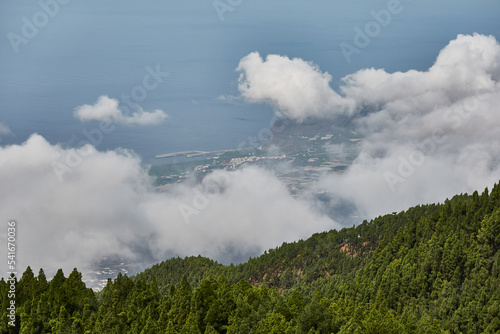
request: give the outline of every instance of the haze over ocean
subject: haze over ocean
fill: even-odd
[[[255,50],[262,55],[279,54],[311,61],[332,75],[334,89],[341,77],[363,68],[383,68],[387,71],[426,70],[431,66],[438,52],[458,34],[478,33],[500,37],[499,11],[498,1],[423,1],[401,1],[402,11],[391,18],[391,22],[347,63],[339,45],[342,41],[353,45],[354,27],[364,28],[366,23],[374,20],[370,12],[388,8],[388,1],[342,1],[320,0],[313,4],[303,1],[244,1],[223,14],[221,20],[212,1],[103,1],[89,0],[61,4],[54,15],[16,51],[8,37],[11,32],[22,36],[23,16],[33,23],[33,16],[42,10],[40,3],[3,2],[0,6],[0,122],[9,127],[12,133],[2,137],[2,144],[20,144],[36,131],[52,144],[59,143],[72,148],[85,138],[81,131],[97,128],[98,122],[82,123],[72,115],[76,107],[86,104],[94,104],[100,95],[118,99],[123,106],[122,94],[130,94],[134,87],[142,84],[148,66],[154,69],[157,65],[169,76],[138,103],[146,112],[161,108],[169,117],[159,125],[135,126],[117,125],[114,131],[106,135],[97,150],[105,150],[120,147],[132,149],[150,163],[156,154],[188,150],[211,150],[236,148],[238,144],[267,126],[273,117],[272,107],[264,105],[225,101],[217,97],[236,95],[238,74],[234,71],[240,59]]]

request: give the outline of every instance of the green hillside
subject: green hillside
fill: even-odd
[[[120,275],[97,294],[86,288],[76,269],[66,279],[61,271],[48,283],[42,271],[36,278],[30,268],[16,284],[16,327],[9,327],[7,313],[9,283],[2,279],[0,283],[0,299],[3,320],[0,326],[1,333],[273,333],[500,333],[500,267],[499,262],[500,238],[500,186],[496,185],[491,192],[458,195],[442,204],[421,205],[400,213],[385,215],[351,228],[315,234],[309,239],[293,243],[287,243],[243,264],[226,266],[202,257],[167,260],[131,278]]]
[[[397,230],[417,215],[421,208],[417,207],[396,215],[389,215],[378,218],[370,222],[365,221],[356,228],[345,228],[339,231],[333,230],[326,232],[314,234],[309,239],[291,243],[284,243],[279,247],[267,251],[262,255],[256,258],[251,258],[244,264],[225,266],[209,259],[201,257],[174,258],[159,263],[139,274],[134,278],[151,282],[154,276],[158,284],[161,292],[165,292],[171,284],[178,284],[185,274],[190,285],[196,286],[205,278],[211,275],[215,277],[223,274],[232,285],[243,279],[256,286],[264,283],[269,287],[277,287],[281,289],[300,288],[320,278],[335,275],[344,276],[360,268],[370,259],[382,236],[393,236]],[[434,205],[424,207],[427,212],[437,211],[439,207]]]

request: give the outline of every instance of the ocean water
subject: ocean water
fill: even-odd
[[[339,47],[340,42],[352,42],[355,27],[362,27],[373,18],[371,12],[387,8],[388,1],[342,1],[320,0],[313,3],[295,0],[285,1],[243,0],[220,18],[212,1],[191,1],[75,0],[55,6],[55,0],[41,0],[28,3],[17,1],[3,1],[0,6],[0,120],[11,129],[12,135],[2,137],[2,145],[23,143],[32,133],[39,133],[52,143],[75,146],[84,139],[83,131],[99,127],[97,122],[82,123],[73,117],[74,108],[84,104],[94,104],[100,94],[119,99],[141,83],[147,72],[145,67],[159,67],[170,75],[139,104],[145,110],[163,109],[170,117],[158,126],[118,126],[111,134],[106,134],[98,149],[105,150],[122,147],[134,150],[148,163],[154,162],[154,155],[189,150],[218,150],[235,148],[249,137],[270,126],[274,110],[268,105],[250,105],[237,100],[230,103],[218,98],[222,96],[236,96],[238,74],[234,71],[240,59],[252,51],[259,51],[263,56],[272,53],[302,58],[315,63],[333,75],[332,87],[338,87],[340,77],[366,67],[384,68],[389,71],[424,70],[431,66],[440,49],[460,33],[469,34],[475,32],[500,36],[499,1],[487,0],[478,2],[464,1],[401,1],[402,11],[357,55],[347,62]],[[11,32],[21,37],[26,20],[39,26],[16,50],[9,39]],[[44,20],[44,6],[52,11]]]

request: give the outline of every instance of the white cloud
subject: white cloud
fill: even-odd
[[[338,95],[329,85],[332,78],[330,74],[321,72],[317,66],[298,58],[291,59],[287,57],[276,55],[268,55],[264,61],[258,52],[254,52],[241,59],[237,71],[241,72],[238,87],[243,98],[252,103],[269,103],[275,107],[278,115],[296,119],[301,121],[309,117],[322,117],[348,113],[352,110],[352,103]]]
[[[74,116],[83,122],[95,120],[99,121],[112,122],[129,125],[154,125],[163,122],[168,116],[161,110],[157,110],[150,112],[145,112],[140,108],[130,116],[125,115],[119,108],[119,104],[118,100],[109,98],[108,96],[100,96],[94,105],[83,105],[75,108]]]
[[[341,88],[342,93],[347,97],[356,101],[358,109],[367,106],[383,108],[386,104],[401,101],[415,111],[426,110],[435,105],[445,105],[474,94],[491,90],[500,77],[500,47],[494,37],[475,34],[476,35],[460,35],[452,41],[441,51],[434,64],[429,70],[424,72],[412,70],[405,72],[388,73],[380,69],[366,69],[347,76],[341,80],[345,83]]]
[[[318,182],[317,189],[329,189],[330,202],[349,203],[358,209],[357,215],[369,218],[389,212],[403,210],[413,205],[440,201],[457,193],[474,191],[492,185],[500,179],[500,120],[498,108],[500,104],[500,46],[494,36],[475,35],[459,35],[441,50],[433,66],[427,70],[389,73],[382,69],[364,69],[343,78],[339,95],[330,88],[331,75],[321,72],[316,65],[300,60],[270,54],[264,62],[258,53],[253,53],[242,59],[238,68],[241,72],[239,89],[242,97],[249,102],[258,103],[267,102],[278,108],[280,114],[300,122],[307,118],[330,118],[340,111],[351,111],[353,129],[365,137],[359,148],[359,156],[345,173],[327,175]],[[343,146],[327,147],[331,154],[343,153]]]
[[[0,142],[1,140],[1,136],[3,136],[11,134],[11,131],[7,125],[6,125],[2,122],[0,122]]]
[[[321,186],[329,189],[332,196],[346,198],[353,202],[367,218],[390,212],[402,210],[414,205],[437,202],[458,193],[482,190],[500,180],[500,120],[498,106],[500,102],[500,46],[493,37],[480,35],[468,36],[459,35],[456,40],[450,42],[440,53],[434,65],[426,72],[411,71],[404,73],[389,74],[381,70],[366,70],[347,77],[348,86],[343,89],[345,94],[374,111],[364,116],[358,115],[355,120],[356,131],[365,136],[360,148],[360,155],[344,175],[329,175],[321,180]]]
[[[89,153],[77,167],[66,172],[61,183],[53,168],[54,161],[63,161],[67,155],[80,154],[74,149],[64,149],[57,145],[52,145],[39,135],[33,135],[24,144],[0,147],[0,216],[4,220],[15,218],[18,222],[18,246],[19,270],[27,265],[52,270],[62,267],[66,271],[92,263],[107,256],[119,255],[129,261],[159,261],[175,255],[184,256],[201,254],[225,262],[245,260],[281,243],[305,238],[318,231],[338,227],[333,221],[312,211],[308,204],[291,196],[285,185],[269,172],[258,168],[246,168],[237,173],[218,171],[207,176],[201,184],[188,182],[170,187],[166,192],[160,192],[152,186],[152,181],[137,156],[129,152],[84,150]],[[181,208],[189,208],[192,215],[182,214]]]
[[[460,35],[441,51],[434,65],[427,72],[412,70],[405,72],[388,73],[382,69],[364,69],[340,79],[343,83],[338,94],[329,86],[332,76],[326,72],[321,72],[318,66],[298,58],[290,59],[284,56],[268,55],[264,61],[258,53],[254,52],[241,59],[237,71],[241,72],[239,80],[239,90],[243,98],[249,103],[269,103],[276,108],[278,115],[301,121],[307,118],[331,118],[340,114],[349,114],[369,110],[381,111],[388,103],[399,103],[404,107],[415,111],[428,109],[437,105],[447,105],[467,96],[491,90],[500,77],[500,65],[499,46],[494,36],[474,35]]]
[[[137,112],[135,112],[130,116],[126,117],[122,117],[122,122],[126,124],[133,125],[144,125],[159,124],[168,117],[162,110],[155,110],[151,112],[146,112],[140,108]]]

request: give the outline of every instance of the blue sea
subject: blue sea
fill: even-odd
[[[231,149],[270,126],[274,110],[268,105],[250,105],[237,100],[229,102],[219,96],[237,96],[238,61],[254,50],[263,55],[278,54],[302,58],[315,63],[333,76],[332,87],[337,88],[341,77],[366,67],[384,68],[389,71],[425,70],[432,65],[440,49],[459,34],[479,33],[500,36],[500,4],[497,0],[467,1],[418,1],[400,0],[401,12],[392,16],[391,21],[369,44],[347,62],[338,45],[342,42],[353,43],[354,27],[362,28],[374,18],[371,12],[386,9],[390,1],[332,0],[305,1],[291,0],[266,1],[262,0],[221,1],[201,0],[186,1],[78,0],[43,0],[39,1],[2,1],[0,9],[0,119],[13,133],[2,138],[1,145],[22,143],[33,133],[41,133],[49,142],[76,147],[84,138],[82,131],[99,127],[97,122],[83,123],[73,117],[75,107],[85,104],[94,104],[101,94],[118,99],[142,83],[147,67],[159,67],[170,74],[157,88],[149,92],[140,105],[146,111],[162,108],[170,117],[158,126],[117,126],[97,148],[102,151],[121,147],[134,150],[147,163],[153,163],[154,155],[187,150],[214,150]],[[22,43],[13,47],[12,34],[25,38]],[[227,10],[219,16],[215,5],[225,4]],[[28,22],[36,27],[36,33],[23,26]]]

